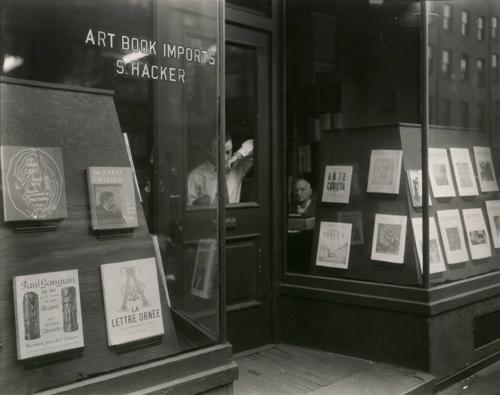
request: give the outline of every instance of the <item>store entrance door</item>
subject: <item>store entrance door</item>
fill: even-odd
[[[271,343],[271,315],[272,293],[270,248],[271,242],[271,193],[270,185],[271,177],[270,154],[271,131],[270,112],[270,76],[269,38],[268,34],[239,27],[228,23],[226,27],[226,135],[231,135],[234,153],[243,144],[248,148],[248,141],[253,139],[254,147],[253,154],[241,160],[249,162],[253,156],[253,163],[243,179],[239,202],[229,204],[226,209],[226,251],[227,317],[228,339],[236,352]]]

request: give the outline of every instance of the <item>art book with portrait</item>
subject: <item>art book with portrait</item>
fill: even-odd
[[[500,200],[495,200],[491,201],[486,201],[485,203],[492,237],[494,246],[494,248],[500,248]]]
[[[84,345],[78,273],[77,269],[55,272],[18,276],[13,278],[14,306],[16,325],[17,351],[17,358],[21,360],[83,347]]]
[[[435,220],[433,217],[429,217],[429,239],[428,243],[429,249],[429,272],[430,274],[442,272],[446,270],[445,264],[443,258],[442,252]],[[423,220],[419,216],[411,219],[417,253],[420,264],[421,271],[423,274]]]
[[[422,195],[422,170],[407,170],[407,176],[408,184],[412,201],[413,207],[417,208],[418,207],[422,207],[423,202]],[[429,195],[428,204],[430,207],[432,204],[431,200]]]
[[[476,166],[479,180],[480,188],[482,192],[491,192],[499,190],[493,163],[491,151],[490,147],[484,147],[474,146],[473,148]]]
[[[164,331],[159,285],[155,258],[148,258],[104,264],[100,266],[102,282],[108,341],[109,346],[119,345],[163,335]]]
[[[399,194],[402,159],[402,150],[372,150],[371,152],[367,191],[371,193],[378,193]]]
[[[483,214],[481,208],[473,208],[471,209],[466,209],[462,210],[468,243],[472,259],[483,259],[491,256],[491,250],[489,236]]]
[[[428,152],[429,170],[429,175],[432,191],[435,198],[450,197],[456,196],[451,174],[447,151],[446,149],[434,148],[429,148]]]
[[[200,239],[198,242],[195,260],[191,282],[191,294],[203,299],[211,299],[214,293],[217,268],[217,255],[218,247],[216,239]]]
[[[402,264],[404,261],[405,246],[406,238],[407,216],[376,214],[375,219],[373,239],[372,244],[371,259],[381,261]]]
[[[42,221],[62,219],[67,217],[67,210],[62,152],[61,147],[28,147],[3,145],[1,149],[1,162],[2,184],[4,218],[6,222],[13,221]]]
[[[92,229],[97,230],[124,229],[138,227],[138,221],[134,185],[132,168],[128,167],[89,167],[87,171],[90,202],[91,221]]]
[[[321,266],[344,269],[348,268],[351,239],[352,224],[348,223],[332,222],[321,222],[319,233],[316,265]]]
[[[346,166],[335,165],[331,166],[326,166],[323,187],[322,202],[331,203],[349,203],[349,201],[353,171],[353,166]]]
[[[458,209],[452,209],[448,210],[438,210],[437,212],[438,222],[448,264],[454,264],[468,261],[469,257],[465,243],[465,238],[460,214]]]
[[[449,148],[457,187],[459,196],[474,196],[478,195],[478,191],[473,170],[468,148]]]

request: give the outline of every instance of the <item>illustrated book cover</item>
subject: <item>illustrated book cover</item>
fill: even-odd
[[[379,193],[398,194],[400,185],[402,158],[402,150],[372,150],[371,153],[368,180],[367,192],[372,193]]]
[[[449,148],[452,164],[459,196],[474,196],[478,195],[478,191],[469,152],[468,148]]]
[[[406,238],[407,216],[376,214],[375,220],[371,256],[372,260],[384,261],[388,262],[401,264],[404,262],[404,258]]]
[[[3,145],[0,150],[1,162],[3,205],[5,222],[16,221],[42,221],[62,219],[67,217],[67,208],[62,150],[60,147],[28,147]]]
[[[454,264],[468,261],[469,257],[466,246],[465,238],[460,214],[458,209],[452,209],[448,210],[438,210],[437,212],[438,222],[445,252],[446,257],[448,264]]]
[[[338,211],[337,216],[338,222],[344,223],[348,223],[352,225],[351,238],[351,245],[363,245],[364,243],[363,220],[362,211]]]
[[[433,148],[429,148],[428,152],[429,158],[429,177],[434,198],[449,197],[456,196],[455,189],[453,184],[447,151],[446,149]]]
[[[335,165],[331,166],[326,166],[325,171],[323,189],[322,202],[331,203],[349,203],[353,170],[353,166],[348,166]]]
[[[441,249],[438,233],[435,220],[433,217],[429,217],[429,272],[430,274],[442,272],[446,270]],[[411,219],[415,243],[420,264],[421,273],[423,273],[423,223],[422,218],[416,217]]]
[[[489,236],[484,219],[482,211],[480,208],[474,208],[470,209],[464,209],[462,210],[468,243],[472,259],[483,259],[491,256],[491,250]]]
[[[191,282],[191,294],[203,299],[211,299],[214,293],[217,268],[217,241],[214,239],[200,239],[198,242],[195,260]]]
[[[418,207],[422,207],[423,202],[422,195],[422,170],[407,170],[407,175],[408,185],[410,192],[412,200],[413,207],[417,208]],[[431,207],[432,203],[429,195],[428,203]]]
[[[97,230],[124,229],[138,227],[138,221],[134,186],[133,173],[131,167],[89,167],[87,172],[90,202],[91,221],[92,229]]]
[[[317,266],[322,266],[334,268],[346,269],[348,268],[351,239],[351,232],[352,226],[350,223],[330,222],[323,222],[320,223],[316,263]]]
[[[77,269],[64,271],[18,276],[13,278],[14,306],[16,326],[17,350],[17,358],[21,360],[84,347],[82,323],[79,282]]]
[[[500,248],[500,200],[495,200],[491,201],[486,201],[485,203],[492,237],[494,246],[494,248]]]
[[[479,181],[481,192],[491,192],[499,190],[498,186],[490,147],[484,147],[474,146],[473,149],[475,160]]]
[[[100,266],[103,291],[108,341],[108,346],[115,346],[163,335],[164,331],[160,293],[155,257],[104,264]]]

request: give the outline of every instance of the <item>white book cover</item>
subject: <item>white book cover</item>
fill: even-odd
[[[162,310],[155,258],[147,258],[104,264],[100,266],[101,272],[108,340],[108,345],[113,346],[162,335],[164,331],[162,315]]]
[[[344,223],[348,223],[352,224],[351,239],[351,245],[363,245],[364,241],[363,222],[362,211],[338,211],[337,216],[338,222]]]
[[[398,194],[400,185],[402,158],[402,150],[372,150],[371,153],[368,180],[367,192],[374,193],[379,193]]]
[[[404,261],[405,246],[406,238],[407,216],[390,215],[382,214],[376,214],[375,219],[373,240],[372,243],[371,259],[376,260],[402,264]]]
[[[316,265],[321,266],[344,269],[348,268],[351,239],[352,224],[348,223],[332,222],[321,222],[320,227],[318,242]]]
[[[471,209],[466,209],[462,210],[468,243],[472,259],[483,259],[491,256],[491,250],[488,232],[487,230],[482,211],[480,208],[475,208]]]
[[[454,185],[452,180],[447,151],[447,149],[429,148],[428,152],[429,156],[429,175],[432,191],[435,198],[448,197],[456,196]]]
[[[493,163],[491,151],[490,147],[484,147],[474,146],[473,148],[475,160],[479,181],[481,192],[491,192],[499,190]]]
[[[449,148],[457,187],[459,196],[474,196],[478,195],[478,191],[469,151],[467,148]]]
[[[77,270],[62,271],[20,276],[14,277],[13,282],[16,326],[17,348],[17,356],[19,360],[84,347],[78,273]]]
[[[326,166],[323,187],[322,202],[331,203],[349,203],[350,194],[353,171],[353,166],[346,166],[335,165],[331,166]]]
[[[418,207],[422,207],[423,202],[422,197],[422,170],[407,170],[407,179],[413,206],[416,208]],[[428,205],[431,206],[432,204],[430,196],[429,195],[428,201]]]
[[[433,217],[429,217],[429,270],[430,274],[442,272],[446,270],[445,264],[443,258],[442,252],[435,220]],[[420,218],[412,218],[412,226],[418,258],[419,259],[421,272],[423,273],[423,220]]]
[[[458,209],[453,209],[449,210],[438,210],[437,212],[438,222],[445,252],[446,257],[448,264],[454,264],[468,261],[469,257],[465,243],[465,238],[460,214]]]
[[[490,226],[491,235],[493,240],[494,248],[500,248],[500,200],[496,200],[492,201],[485,201],[487,213]]]

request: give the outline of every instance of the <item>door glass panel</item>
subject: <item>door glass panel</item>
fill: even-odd
[[[256,201],[257,193],[257,182],[254,162],[257,162],[254,147],[255,138],[258,119],[257,108],[256,72],[257,68],[257,58],[255,50],[249,47],[227,44],[226,49],[226,140],[225,144],[226,176],[229,203],[233,204]]]

